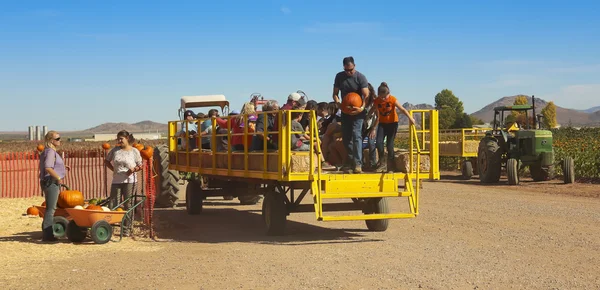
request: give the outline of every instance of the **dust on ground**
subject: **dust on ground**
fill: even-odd
[[[0,266],[0,284],[7,289],[52,288],[80,289],[82,285],[103,289],[117,288],[146,289],[224,289],[413,289],[417,288],[436,289],[505,289],[509,288],[548,289],[600,289],[600,200],[598,196],[600,186],[583,184],[565,185],[557,181],[538,183],[524,181],[520,186],[497,185],[481,187],[475,179],[465,181],[446,177],[444,181],[425,182],[422,191],[419,217],[412,219],[392,220],[386,232],[368,232],[363,222],[317,222],[313,213],[293,213],[288,218],[287,235],[282,237],[265,236],[262,222],[261,205],[241,206],[237,201],[209,200],[202,215],[188,216],[183,207],[156,210],[154,217],[159,240],[128,239],[99,246],[89,242],[77,245],[64,241],[57,244],[39,244],[41,219],[21,216],[28,205],[41,203],[41,199],[0,199],[0,250],[3,262]],[[406,201],[391,200],[391,210],[397,210],[404,206]]]

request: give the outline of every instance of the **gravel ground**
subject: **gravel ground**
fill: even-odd
[[[0,227],[0,251],[3,262],[0,266],[0,283],[3,289],[58,288],[79,289],[84,285],[95,288],[166,289],[406,289],[600,289],[600,186],[584,184],[564,185],[557,181],[534,184],[525,180],[520,186],[510,187],[506,185],[480,186],[476,180],[462,181],[447,175],[444,181],[426,182],[422,192],[420,214],[417,218],[391,221],[388,231],[381,233],[368,232],[363,222],[317,222],[313,213],[292,214],[289,218],[287,236],[271,237],[263,235],[260,206],[241,206],[235,201],[211,200],[202,216],[187,216],[183,208],[156,211],[155,217],[159,241],[125,239],[119,243],[74,245],[65,241],[58,244],[39,244],[41,219],[19,216],[29,204],[37,204],[41,199],[0,199],[0,218],[6,226]],[[405,209],[405,201],[392,200],[392,209]]]

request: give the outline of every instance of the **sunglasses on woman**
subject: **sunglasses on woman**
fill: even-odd
[[[53,140],[57,141],[60,141],[61,139],[61,137],[56,138]]]

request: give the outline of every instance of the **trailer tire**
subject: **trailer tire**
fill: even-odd
[[[265,198],[263,202],[263,207],[262,213],[265,224],[266,230],[267,235],[271,235],[275,236],[284,234],[287,220],[287,207],[285,203],[285,198],[284,193],[281,193],[276,190],[266,194]]]
[[[174,170],[169,170],[168,166],[169,164],[169,157],[167,145],[160,145],[155,147],[153,159],[154,157],[156,168],[157,178],[155,178],[156,190],[155,207],[161,208],[174,207],[178,199],[179,185],[178,183],[180,178],[179,173]]]
[[[462,163],[461,167],[462,177],[465,180],[469,180],[472,178],[473,174],[473,165],[470,160],[464,160]]]
[[[384,214],[390,212],[387,198],[371,198],[366,201],[365,206],[366,206],[365,210],[365,214]],[[389,219],[381,219],[377,220],[365,220],[368,229],[371,231],[382,232],[387,230],[389,223]]]
[[[199,183],[194,181],[189,181],[186,187],[186,210],[189,215],[194,215],[202,213],[203,209],[203,201],[204,197],[203,195],[203,191]]]

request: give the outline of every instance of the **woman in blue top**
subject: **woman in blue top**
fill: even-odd
[[[40,157],[39,172],[40,184],[45,198],[46,208],[42,224],[42,232],[43,234],[42,241],[47,242],[52,242],[57,241],[53,234],[53,224],[54,214],[57,207],[57,203],[61,185],[69,167],[65,166],[63,158],[56,151],[57,147],[61,145],[61,138],[58,132],[54,131],[49,131],[45,136],[45,148]]]

